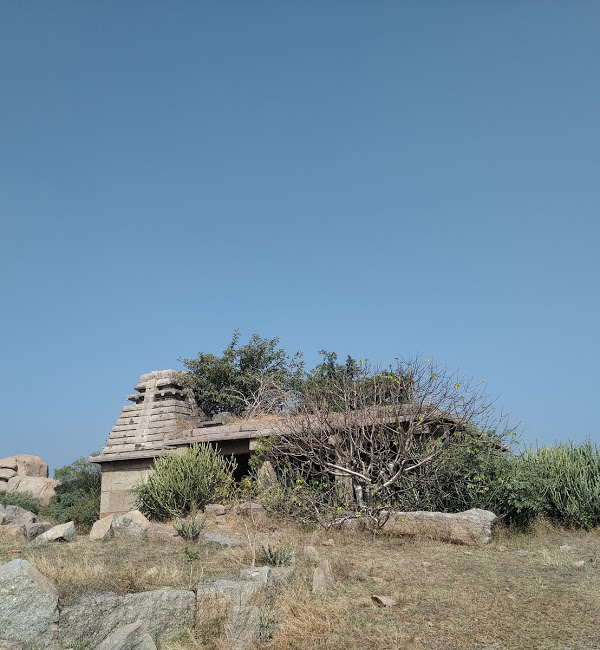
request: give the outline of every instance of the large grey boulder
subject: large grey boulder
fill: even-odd
[[[0,639],[0,650],[22,650],[22,646],[15,643],[14,643]]]
[[[18,454],[18,455],[7,457],[0,459],[0,470],[6,469],[14,471],[17,475],[25,475],[35,477],[48,478],[48,465],[43,459],[38,456],[27,454]]]
[[[27,534],[26,529],[24,525],[14,524],[8,524],[0,526],[0,538],[6,538],[11,539],[16,541],[25,540],[27,539]]]
[[[25,525],[26,538],[30,540],[34,539],[49,530],[53,527],[51,523],[43,520],[38,520],[38,521]]]
[[[26,560],[17,559],[0,566],[0,638],[17,643],[27,648],[43,649],[52,647],[58,641],[58,593],[55,586]]]
[[[18,506],[10,505],[5,508],[3,512],[0,512],[0,534],[4,534],[10,536],[18,536],[14,529],[15,526],[21,530],[26,539],[30,540],[35,538],[41,534],[52,528],[52,524],[46,521],[40,520],[38,516],[33,513]],[[3,528],[3,525],[13,527],[12,532]]]
[[[11,478],[17,475],[17,474],[16,470],[5,468],[0,468],[0,480],[7,481]]]
[[[48,506],[54,498],[56,493],[55,490],[59,483],[57,480],[48,478],[25,475],[18,475],[8,480],[6,493],[28,493],[39,500],[41,506],[44,507]]]
[[[238,606],[233,607],[228,616],[226,631],[228,643],[231,650],[246,650],[252,647],[254,643],[258,640],[260,635],[261,615],[260,609],[256,606]]]
[[[76,536],[76,532],[74,522],[73,521],[55,526],[35,538],[34,542],[37,546],[51,542],[70,542],[75,540]]]
[[[492,538],[492,527],[498,518],[492,512],[480,509],[472,509],[458,514],[420,511],[412,512],[398,512],[390,514],[386,521],[380,526],[382,531],[391,535],[398,536],[406,535],[430,538],[449,542],[468,545],[488,544]]]
[[[199,598],[210,596],[217,598],[221,598],[235,605],[244,605],[256,599],[264,593],[264,585],[257,581],[245,580],[241,580],[237,581],[233,580],[217,579],[203,582],[198,585],[197,592]]]
[[[48,465],[43,459],[38,456],[27,454],[18,454],[18,455],[7,457],[0,459],[0,472],[3,470],[10,470],[15,474],[35,477],[48,478]]]
[[[10,505],[5,507],[5,524],[12,524],[25,525],[37,522],[38,518],[35,514],[25,509],[15,505]]]
[[[156,650],[156,646],[151,636],[145,630],[141,621],[137,621],[134,623],[119,627],[98,645],[95,650]]]
[[[196,599],[194,591],[162,589],[158,590],[118,596],[113,593],[94,594],[84,597],[78,603],[62,609],[60,623],[60,642],[63,647],[93,648],[120,627],[140,621],[146,631],[157,640],[174,636],[179,633],[193,628]]]
[[[112,523],[112,529],[115,537],[133,537],[139,539],[146,537],[148,528],[151,524],[149,520],[137,509],[115,517]]]

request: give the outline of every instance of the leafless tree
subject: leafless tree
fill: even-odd
[[[357,372],[339,373],[334,377],[306,382],[302,395],[286,417],[280,421],[277,436],[273,439],[271,456],[275,459],[285,459],[306,470],[304,474],[331,479],[345,502],[372,511],[391,498],[402,477],[433,461],[459,437],[455,434],[469,426],[481,432],[498,431],[504,419],[486,393],[485,384],[460,375],[429,359],[416,358],[408,361],[398,360],[395,366],[382,369],[361,361]]]

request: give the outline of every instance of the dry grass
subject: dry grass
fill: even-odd
[[[267,519],[253,521],[231,515],[209,523],[208,530],[228,534],[234,532],[251,542],[242,548],[228,549],[189,543],[188,548],[198,551],[198,560],[189,560],[181,546],[156,541],[91,543],[84,539],[70,544],[41,547],[22,545],[21,554],[58,585],[63,604],[90,590],[136,591],[164,587],[194,588],[203,578],[233,576],[252,562],[253,550],[261,562],[260,545],[266,542],[291,546],[297,552],[297,573],[291,587],[278,595],[266,617],[279,625],[264,650],[381,650],[422,649],[451,650],[600,649],[600,531],[563,531],[542,523],[528,535],[499,530],[494,543],[480,548],[469,548],[436,542],[386,538],[348,532],[304,531],[297,527]],[[218,611],[202,623],[197,638],[181,638],[164,647],[169,650],[220,649],[224,617]],[[326,596],[315,596],[309,589],[314,564],[302,556],[302,547],[312,543],[323,557],[331,559],[336,586]],[[381,608],[371,601],[372,594],[386,595],[399,601],[395,608]],[[13,558],[14,544],[0,538],[0,563]],[[329,537],[334,539],[333,547],[321,544]]]

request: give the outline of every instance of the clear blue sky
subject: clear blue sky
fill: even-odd
[[[597,441],[599,281],[600,129],[600,2],[534,1],[375,2],[350,0],[253,1],[5,2],[0,3],[0,342],[0,455],[35,452],[56,468],[100,448],[142,372],[179,366],[176,359],[222,350],[237,327],[246,341],[253,332],[279,337],[285,350],[302,350],[311,363],[321,347],[381,362],[420,351],[485,382],[529,442],[591,438]]]

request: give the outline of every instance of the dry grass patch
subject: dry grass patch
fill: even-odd
[[[294,549],[298,567],[292,585],[277,595],[271,609],[265,613],[265,623],[275,624],[272,639],[261,647],[281,650],[401,650],[405,649],[466,650],[600,650],[600,531],[565,531],[541,522],[530,535],[498,529],[493,543],[483,547],[463,547],[431,541],[377,537],[351,532],[310,531],[265,517],[252,519],[230,515],[210,521],[208,530],[247,539],[245,547],[228,549],[200,543],[175,544],[156,541],[118,540],[91,543],[86,539],[41,548],[0,538],[0,563],[14,558],[15,549],[58,585],[63,605],[77,599],[83,592],[112,590],[119,593],[169,587],[194,589],[205,578],[238,576],[239,569],[251,565],[254,556],[262,564],[262,544],[284,544]],[[175,639],[163,650],[221,650],[225,612],[214,612],[214,616],[203,616],[196,635]],[[330,559],[337,584],[324,596],[313,595],[310,588],[314,563],[303,556],[302,548],[312,543],[322,557]],[[382,608],[371,601],[372,594],[391,597],[399,603],[393,608]],[[192,551],[192,560],[184,550],[184,545]],[[331,537],[334,546],[322,544]]]

